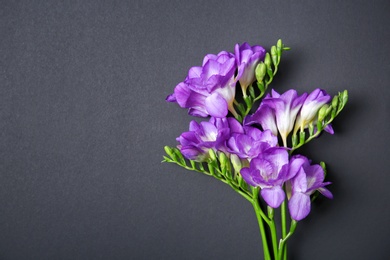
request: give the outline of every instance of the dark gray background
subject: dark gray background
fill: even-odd
[[[389,202],[390,166],[388,159],[389,144],[390,40],[389,23],[390,5],[387,1],[169,1],[0,1],[0,259],[261,259],[262,252],[256,219],[251,205],[226,185],[208,177],[188,171],[171,164],[161,164],[164,145],[176,145],[175,138],[187,129],[191,117],[176,105],[165,102],[165,98],[185,76],[190,67],[200,65],[204,55],[224,50],[233,51],[234,45],[246,41],[268,48],[280,38],[293,49],[284,55],[279,73],[272,87],[282,92],[294,87],[301,93],[324,87],[332,95],[345,89],[349,90],[350,102],[334,123],[335,136],[325,135],[300,150],[316,162],[327,161],[334,200],[319,199],[308,218],[301,222],[289,245],[290,259],[386,259],[389,254],[390,214]]]

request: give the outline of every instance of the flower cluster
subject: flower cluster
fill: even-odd
[[[310,211],[313,194],[322,194],[328,198],[332,198],[332,193],[325,187],[331,182],[324,182],[325,176],[324,165],[312,164],[307,157],[292,153],[298,148],[320,135],[323,130],[333,135],[331,123],[343,108],[347,101],[348,95],[346,90],[333,98],[321,89],[299,95],[296,90],[291,89],[281,94],[272,89],[270,94],[263,96],[277,71],[282,52],[288,49],[279,40],[277,45],[272,47],[269,54],[259,45],[251,46],[247,43],[235,46],[234,53],[223,51],[215,55],[209,54],[204,57],[202,67],[191,67],[186,78],[175,87],[174,92],[165,99],[170,102],[176,102],[180,107],[188,109],[190,116],[209,117],[209,121],[190,121],[189,131],[181,134],[177,139],[179,145],[175,148],[166,147],[167,154],[171,157],[165,157],[165,161],[176,163],[185,168],[202,172],[213,176],[225,182],[251,202],[260,218],[268,223],[273,221],[273,209],[278,208],[282,205],[288,205],[289,214],[293,224],[307,217]],[[262,199],[269,208],[268,217],[256,206]],[[279,247],[279,254],[285,253],[284,242]],[[256,110],[251,114],[252,106],[260,101]],[[288,238],[287,234],[283,234],[281,242]],[[186,160],[191,163],[189,167]]]
[[[211,117],[208,122],[201,122],[191,121],[189,131],[181,134],[176,140],[180,143],[178,147],[185,158],[199,162],[207,162],[210,158],[210,149],[216,153],[220,152],[225,154],[230,159],[232,155],[239,157],[239,162],[235,159],[234,164],[247,165],[241,168],[240,173],[245,182],[254,187],[260,187],[261,195],[267,204],[273,208],[278,208],[284,200],[286,196],[283,186],[291,187],[289,203],[290,214],[294,220],[298,221],[306,217],[310,210],[310,197],[296,194],[312,194],[316,189],[331,199],[332,194],[323,187],[330,182],[323,183],[324,177],[324,169],[318,165],[310,165],[309,160],[301,155],[289,156],[289,147],[278,145],[278,134],[284,140],[294,127],[294,122],[301,125],[303,120],[309,124],[314,120],[314,116],[310,119],[303,113],[309,105],[314,108],[316,101],[306,102],[311,95],[304,94],[298,97],[295,91],[291,90],[281,95],[273,91],[273,97],[266,97],[260,107],[255,113],[244,118],[244,124],[242,124],[233,117],[217,118]],[[331,97],[325,94],[329,102]],[[317,106],[315,115],[321,106]],[[306,186],[309,178],[310,186]],[[313,92],[325,92],[319,90]]]

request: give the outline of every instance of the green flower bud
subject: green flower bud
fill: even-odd
[[[338,94],[336,97],[335,95],[332,101],[332,106],[333,108],[337,108],[338,104]]]
[[[322,121],[321,122],[324,120],[328,113],[329,109],[328,110],[329,106],[326,104],[324,105],[320,108],[320,109],[318,113],[318,121]]]
[[[264,63],[268,69],[269,68],[271,67],[271,58],[269,53],[267,51],[264,61]]]
[[[262,62],[260,63],[256,66],[255,73],[256,79],[258,82],[262,82],[266,73],[266,65]]]
[[[235,154],[231,154],[230,157],[231,162],[233,166],[235,172],[238,173],[239,173],[242,167],[242,163],[239,157]]]
[[[348,100],[348,91],[346,90],[345,89],[342,93],[342,98],[344,106],[347,102]]]
[[[277,48],[281,50],[282,48],[283,50],[283,46],[282,41],[280,38],[277,42]]]
[[[209,149],[209,155],[211,160],[214,161],[216,160],[216,155],[214,150],[213,149]]]
[[[174,152],[173,152],[171,147],[167,146],[165,146],[164,149],[167,154],[173,159],[175,158],[175,156]]]

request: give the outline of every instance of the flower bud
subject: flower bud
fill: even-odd
[[[173,152],[171,147],[167,146],[165,146],[164,149],[167,154],[173,159],[175,158],[175,156],[174,152]]]
[[[262,62],[260,63],[256,66],[255,73],[256,79],[258,82],[262,82],[266,73],[266,65]]]
[[[345,89],[342,93],[342,97],[343,105],[345,105],[347,103],[348,99],[348,91],[346,90]]]
[[[277,47],[278,49],[282,49],[283,47],[282,41],[280,38],[277,42]]]
[[[235,154],[231,154],[230,157],[231,162],[233,166],[235,172],[238,173],[239,173],[242,167],[242,163],[239,157]]]
[[[216,155],[214,150],[213,149],[209,149],[209,156],[212,161],[215,161],[216,159]]]
[[[271,68],[271,58],[269,53],[266,53],[265,60],[264,59],[264,64],[265,64],[267,68]]]
[[[228,159],[225,153],[221,152],[219,154],[219,160],[221,165],[225,165],[227,163]]]
[[[333,108],[337,108],[338,104],[338,96],[334,96],[333,100],[332,101],[332,106]]]
[[[329,107],[326,103],[325,105],[321,107],[318,113],[318,121],[322,122],[327,115],[329,110],[328,109]]]
[[[273,64],[277,65],[279,63],[278,59],[278,55],[277,51],[276,46],[272,46],[271,49],[271,55],[273,63]]]

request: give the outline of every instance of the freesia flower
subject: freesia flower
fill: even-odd
[[[265,55],[266,51],[263,47],[257,45],[251,46],[246,42],[241,45],[236,44],[235,49],[235,54],[238,70],[237,76],[235,78],[239,80],[242,90],[243,96],[246,97],[246,90],[248,86],[252,84],[255,80],[255,69],[259,62],[264,60]]]
[[[305,218],[309,213],[311,209],[311,205],[310,196],[312,194],[317,190],[326,197],[331,199],[333,196],[329,190],[324,187],[331,182],[324,182],[324,173],[323,168],[319,165],[310,165],[309,161],[305,156],[298,155],[291,158],[290,165],[295,164],[295,170],[298,166],[299,169],[296,175],[290,180],[291,190],[291,197],[288,203],[289,210],[291,216],[293,220],[299,221]]]
[[[251,115],[246,116],[244,119],[244,125],[249,125],[260,124],[264,130],[270,130],[274,136],[278,136],[278,132],[275,115],[274,110],[269,106],[263,103],[261,103],[259,107],[255,113]]]
[[[316,118],[318,112],[321,107],[326,104],[331,100],[331,96],[328,95],[325,90],[320,89],[316,89],[308,95],[303,103],[303,104],[299,113],[296,120],[294,132],[297,132],[298,128],[299,129],[303,132],[305,128],[307,128],[309,124],[314,122]]]
[[[235,84],[234,75],[236,68],[234,54],[223,51],[216,55],[210,54],[205,56],[202,67],[193,67],[189,70],[188,75],[185,80],[176,86],[173,94],[170,95],[165,99],[170,102],[177,102],[181,108],[189,108],[189,115],[204,117],[210,116],[220,118],[226,117],[229,110],[234,114],[236,114],[233,105],[235,94]]]
[[[189,131],[183,133],[176,139],[180,144],[178,147],[185,158],[197,161],[204,161],[208,156],[209,149],[226,151],[226,147],[225,144],[231,133],[242,132],[242,127],[236,119],[232,118],[215,118],[211,117],[209,121],[199,123],[194,120],[190,122]]]
[[[242,159],[246,159],[250,160],[256,157],[263,151],[271,147],[277,146],[278,142],[277,137],[272,134],[271,131],[267,130],[263,132],[256,128],[248,126],[244,127],[245,133],[238,133],[232,134],[227,143],[228,150],[229,152],[238,155]]]
[[[276,91],[272,90],[272,95],[267,95],[263,100],[262,104],[252,117],[252,118],[247,121],[254,123],[260,123],[264,130],[269,129],[275,134],[275,123],[279,133],[283,141],[284,146],[287,146],[287,138],[288,134],[292,131],[296,117],[307,95],[306,93],[300,96],[299,97],[295,90],[290,90],[282,94],[277,93]]]
[[[272,147],[260,153],[258,157],[251,160],[249,167],[242,168],[240,172],[243,178],[249,185],[261,188],[261,195],[269,206],[273,208],[279,207],[285,198],[285,193],[282,188],[283,183],[292,177],[289,173],[288,165],[289,165],[288,153],[285,148],[277,147]]]

